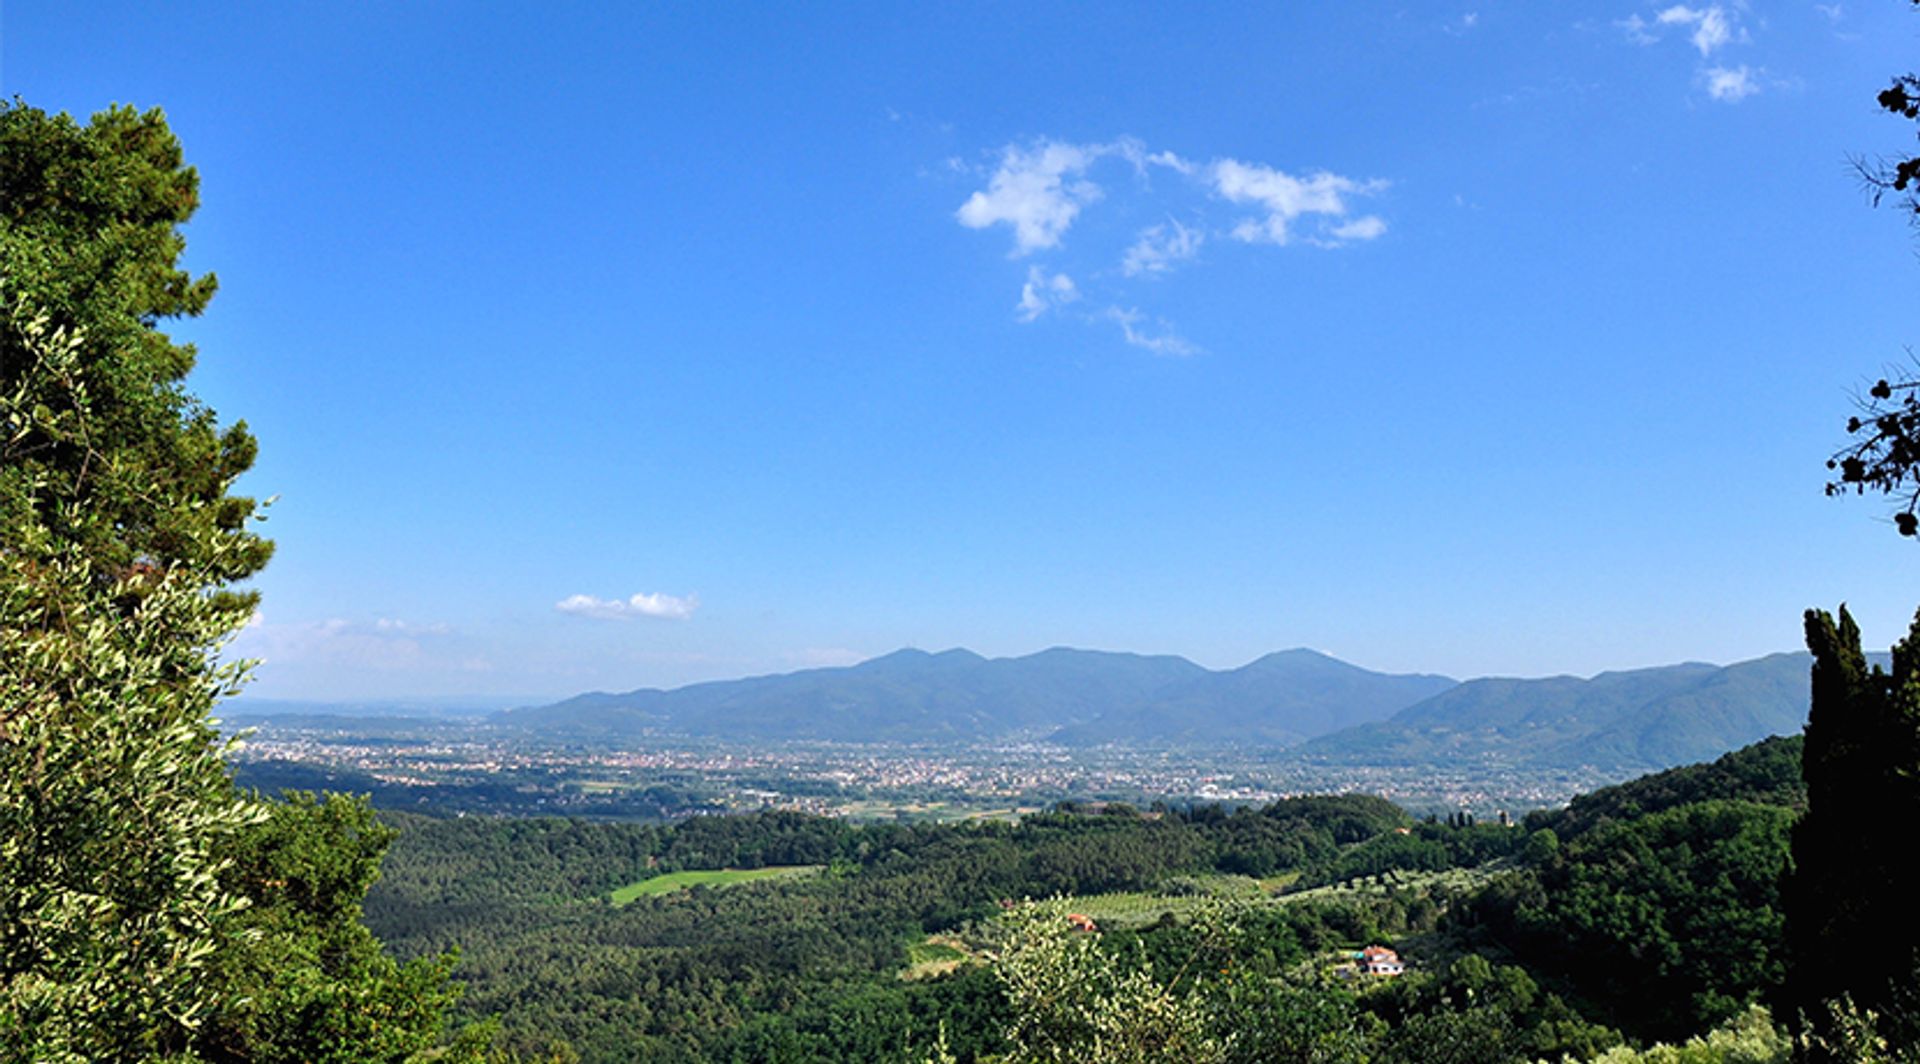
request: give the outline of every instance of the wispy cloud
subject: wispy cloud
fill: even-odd
[[[1641,45],[1651,45],[1657,43],[1660,38],[1652,29],[1653,24],[1636,13],[1614,23],[1633,43]]]
[[[1042,249],[1057,247],[1083,206],[1100,198],[1101,188],[1082,177],[1090,165],[1108,150],[1106,146],[1086,146],[1043,140],[1031,148],[1007,146],[986,190],[974,192],[956,212],[961,225],[979,230],[1001,223],[1013,227],[1016,257]]]
[[[1040,266],[1033,266],[1029,268],[1027,281],[1023,286],[1020,299],[1016,307],[1016,314],[1022,322],[1031,323],[1050,308],[1077,300],[1080,294],[1071,278],[1064,274],[1049,275]]]
[[[1141,327],[1147,316],[1136,308],[1125,309],[1115,306],[1108,308],[1102,316],[1120,325],[1126,343],[1149,351],[1157,355],[1183,357],[1200,354],[1200,349],[1173,330],[1172,326],[1161,318],[1155,321],[1156,331],[1149,331]]]
[[[1012,236],[1011,257],[1040,259],[1025,266],[1014,311],[1017,321],[1030,324],[1084,298],[1109,307],[1106,311],[1071,316],[1083,321],[1119,323],[1126,343],[1161,354],[1189,355],[1201,350],[1166,321],[1139,309],[1127,282],[1161,278],[1198,259],[1202,247],[1224,238],[1250,245],[1336,247],[1379,239],[1389,228],[1380,215],[1356,213],[1353,203],[1388,189],[1386,181],[1348,177],[1324,169],[1296,174],[1268,165],[1228,157],[1202,161],[1165,149],[1155,150],[1134,137],[1119,137],[1103,142],[1074,143],[1046,138],[1000,148],[984,187],[971,192],[953,213],[958,224],[975,231],[1005,226]],[[1113,219],[1156,213],[1168,220],[1131,233],[1124,245],[1116,244]],[[1093,179],[1103,167],[1130,166],[1133,180],[1114,180],[1104,187]],[[1076,248],[1067,248],[1069,230],[1074,231]]]
[[[698,598],[694,594],[682,597],[659,593],[637,593],[625,599],[602,599],[586,594],[572,595],[554,604],[557,610],[568,614],[602,620],[629,620],[639,617],[673,620],[689,619],[698,607]]]
[[[1212,164],[1208,171],[1215,191],[1232,203],[1260,205],[1265,216],[1241,220],[1230,232],[1234,238],[1248,242],[1266,242],[1284,246],[1292,240],[1294,222],[1312,216],[1321,216],[1318,233],[1340,239],[1373,239],[1386,231],[1385,222],[1369,215],[1364,225],[1326,223],[1348,216],[1347,197],[1375,193],[1385,188],[1385,182],[1363,182],[1323,171],[1299,178],[1274,168],[1224,158]],[[1348,235],[1340,238],[1335,230],[1345,230]]]
[[[1161,166],[1175,171],[1184,175],[1191,176],[1198,171],[1198,164],[1183,158],[1171,151],[1162,151],[1144,156],[1145,162],[1151,165]]]
[[[1685,4],[1675,4],[1661,9],[1649,19],[1636,14],[1615,23],[1635,43],[1648,46],[1660,42],[1669,31],[1684,31],[1687,40],[1698,54],[1697,83],[1704,87],[1709,97],[1717,102],[1734,103],[1761,92],[1764,84],[1762,73],[1746,65],[1736,66],[1722,62],[1706,64],[1730,45],[1750,43],[1751,38],[1741,23],[1743,5],[1725,6],[1718,4],[1696,7]]]
[[[1204,233],[1198,229],[1188,227],[1175,220],[1143,230],[1134,244],[1129,247],[1122,260],[1122,271],[1127,277],[1165,273],[1178,263],[1195,258],[1204,239]]]
[[[1692,26],[1690,40],[1703,58],[1734,40],[1736,30],[1724,8],[1717,5],[1704,8],[1693,8],[1683,5],[1675,5],[1662,10],[1656,17],[1657,24],[1665,26]]]
[[[1386,232],[1387,225],[1379,216],[1367,215],[1331,228],[1328,232],[1337,242],[1373,240]]]
[[[1756,78],[1756,73],[1747,66],[1743,65],[1737,68],[1712,67],[1704,71],[1703,75],[1709,95],[1715,100],[1723,102],[1736,102],[1761,92],[1761,87]]]

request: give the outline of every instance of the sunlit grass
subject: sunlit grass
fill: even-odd
[[[623,906],[641,897],[658,896],[698,886],[720,888],[758,880],[801,878],[821,871],[821,865],[775,866],[753,869],[690,870],[669,873],[641,880],[616,889],[611,894],[612,905]]]

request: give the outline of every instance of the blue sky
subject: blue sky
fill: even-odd
[[[1892,533],[1879,500],[1826,500],[1819,489],[1855,392],[1918,342],[1916,237],[1894,210],[1870,208],[1848,160],[1912,147],[1912,126],[1875,110],[1889,75],[1920,66],[1920,20],[1904,3],[1255,5],[562,5],[70,5],[12,0],[4,10],[0,87],[36,106],[85,115],[115,101],[164,108],[204,181],[188,261],[222,280],[207,315],[173,327],[203,350],[192,388],[262,441],[246,490],[275,496],[262,612],[237,649],[260,658],[259,696],[565,695],[848,662],[906,645],[1018,655],[1056,644],[1182,654],[1215,668],[1302,644],[1378,669],[1532,675],[1747,657],[1797,646],[1802,609],[1851,602],[1873,644],[1891,643],[1920,601],[1915,548]]]

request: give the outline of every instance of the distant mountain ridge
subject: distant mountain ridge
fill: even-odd
[[[1308,649],[1274,652],[1237,669],[1212,672],[1166,687],[1144,702],[1107,711],[1087,723],[1063,727],[1051,737],[1064,745],[1077,746],[1117,743],[1136,745],[1202,745],[1225,742],[1241,745],[1286,746],[1352,726],[1377,721],[1457,685],[1457,681],[1439,675],[1392,675],[1373,672]]]
[[[1282,651],[1234,670],[1211,671],[1176,655],[1153,656],[1058,647],[1021,657],[988,659],[967,650],[903,650],[851,666],[615,694],[591,693],[548,706],[506,711],[491,718],[499,723],[610,737],[654,733],[749,739],[817,739],[839,741],[976,741],[1020,738],[1047,739],[1067,745],[1130,744],[1291,744],[1350,725],[1376,721],[1457,683],[1439,676],[1394,676],[1372,672],[1309,650]]]
[[[613,694],[585,694],[555,704],[496,713],[493,723],[604,740],[673,735],[730,739],[919,742],[1044,740],[1066,746],[1290,748],[1301,756],[1337,763],[1380,765],[1438,763],[1544,768],[1590,765],[1637,772],[1708,759],[1772,735],[1797,733],[1806,719],[1809,655],[1788,652],[1725,666],[1694,663],[1576,677],[1451,679],[1443,676],[1380,674],[1304,648],[1273,653],[1235,669],[1211,671],[1183,658],[1057,648],[1022,657],[989,659],[967,650],[903,650],[851,666]]]
[[[1321,737],[1300,747],[1300,754],[1331,760],[1370,764],[1477,761],[1536,767],[1599,765],[1633,769],[1658,769],[1708,759],[1771,736],[1799,732],[1807,716],[1811,656],[1803,653],[1782,653],[1722,667],[1696,663],[1599,674],[1589,679],[1564,676],[1535,679],[1489,678],[1470,680],[1381,721]]]

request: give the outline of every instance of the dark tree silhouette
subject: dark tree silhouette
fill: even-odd
[[[1893,497],[1901,503],[1893,518],[1900,535],[1912,537],[1920,533],[1920,393],[1920,378],[1911,373],[1877,380],[1859,402],[1860,412],[1846,422],[1852,441],[1829,458],[1826,466],[1838,476],[1826,484],[1827,495],[1876,492]],[[1920,227],[1920,153],[1901,157],[1856,161],[1856,169],[1878,205],[1892,195],[1916,225]],[[1899,75],[1876,97],[1881,108],[1908,121],[1920,121],[1920,75]],[[1910,0],[1919,8],[1920,0]]]
[[[1817,1024],[1826,1019],[1825,1005],[1842,997],[1880,1014],[1881,1033],[1907,1046],[1920,1040],[1920,1017],[1911,1012],[1907,998],[1920,958],[1920,933],[1909,916],[1919,882],[1902,848],[1890,838],[1920,810],[1920,806],[1920,617],[1906,639],[1893,647],[1891,672],[1869,664],[1861,648],[1859,629],[1843,606],[1837,619],[1819,609],[1806,612],[1806,636],[1814,657],[1811,704],[1802,761],[1809,809],[1792,830],[1792,867],[1781,883],[1789,964],[1782,1005]]]

